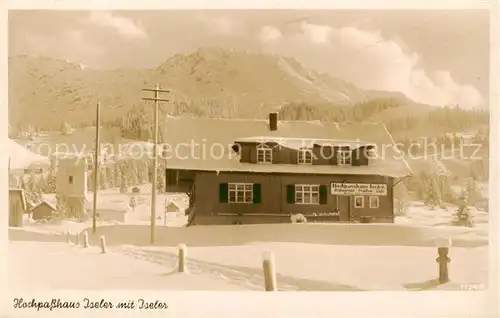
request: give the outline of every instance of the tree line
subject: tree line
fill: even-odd
[[[476,181],[471,178],[467,180],[465,185],[459,190],[453,191],[451,179],[448,177],[422,171],[416,175],[405,179],[395,186],[395,212],[396,216],[405,216],[406,203],[410,198],[410,194],[414,194],[414,199],[421,201],[426,206],[433,210],[437,208],[446,208],[446,204],[451,204],[456,207],[453,215],[452,224],[459,226],[474,226],[474,215],[471,208],[484,208],[487,212],[488,208],[488,200],[482,196],[481,192],[477,187]]]
[[[371,121],[371,117],[387,110],[408,107],[397,98],[379,98],[347,106],[340,106],[329,103],[318,103],[314,104],[302,102],[290,102],[283,105],[278,112],[278,119],[283,120],[317,120],[335,122],[356,122]],[[445,127],[449,132],[462,131],[480,126],[489,126],[489,112],[478,110],[467,110],[456,107],[432,108],[422,115],[416,115],[411,111],[407,114],[392,118],[388,116],[381,116],[377,121],[384,123],[391,134],[403,133],[417,127]],[[163,105],[159,110],[159,122],[165,121],[167,114],[174,116],[181,115],[196,117],[221,118],[261,118],[267,115],[256,110],[252,112],[240,110],[229,105],[223,106],[214,102],[207,101],[202,105],[187,101],[177,101],[168,105]],[[123,137],[141,140],[151,140],[153,135],[152,126],[152,107],[148,105],[140,105],[135,107],[115,120],[107,122],[107,125],[120,127]],[[443,143],[447,142],[444,134],[433,136],[443,139]],[[487,136],[488,132],[483,130],[482,136]],[[412,134],[407,137],[412,138]]]
[[[112,188],[119,188],[121,193],[126,193],[129,187],[152,182],[153,176],[153,166],[149,160],[131,159],[123,159],[116,162],[107,164],[104,166],[99,167],[98,190]],[[157,177],[156,184],[158,192],[164,192],[166,183],[165,178],[165,163],[160,160],[159,159],[157,167]],[[94,171],[89,170],[87,176],[87,181],[88,189],[92,191],[94,190]]]

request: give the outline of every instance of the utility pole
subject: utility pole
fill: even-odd
[[[160,89],[159,84],[156,84],[155,89],[143,89],[143,91],[151,91],[155,93],[153,98],[143,98],[143,100],[155,101],[154,108],[154,130],[153,153],[153,172],[152,181],[151,214],[151,239],[150,237],[151,245],[155,243],[156,212],[157,178],[157,155],[158,133],[158,107],[160,101],[168,102],[169,100],[159,98],[159,92],[169,93],[170,91]]]
[[[98,171],[99,167],[100,147],[100,140],[99,136],[100,130],[100,103],[97,103],[96,114],[96,133],[95,144],[94,163],[94,167],[93,172],[94,176],[93,181],[94,181],[93,196],[93,233],[96,233],[96,219],[97,199],[98,185],[99,185],[98,181],[99,175]]]

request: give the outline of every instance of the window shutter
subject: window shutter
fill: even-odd
[[[261,203],[261,184],[253,184],[253,203],[256,204]]]
[[[339,148],[337,147],[333,147],[331,151],[332,151],[332,155],[330,161],[331,165],[338,165],[338,161],[337,161],[338,159],[337,158],[339,154],[338,155]]]
[[[279,156],[281,155],[280,152],[280,148],[277,143],[277,145],[272,147],[272,164],[281,163],[280,160]]]
[[[295,186],[293,185],[287,185],[287,189],[286,187],[287,193],[287,203],[295,203]]]
[[[251,163],[257,163],[257,147],[253,146],[252,147],[248,147],[249,149],[249,156],[250,154],[249,161]]]
[[[360,166],[360,160],[361,152],[359,148],[354,150],[351,153],[351,165],[354,166]]]
[[[321,185],[319,189],[319,203],[322,204],[327,204],[328,190],[327,186],[325,185]]]
[[[226,183],[221,183],[219,188],[220,202],[223,203],[227,203],[228,201],[228,184]]]

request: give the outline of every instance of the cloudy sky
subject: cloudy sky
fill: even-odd
[[[438,105],[460,105],[464,107],[486,106],[488,97],[489,57],[489,24],[487,11],[348,11],[344,10],[302,11],[227,11],[93,11],[10,11],[9,16],[9,55],[24,54],[46,56],[82,63],[93,68],[152,67],[159,65],[175,53],[189,52],[205,45],[282,54],[295,57],[305,66],[351,82],[362,88],[398,91],[419,102]]]

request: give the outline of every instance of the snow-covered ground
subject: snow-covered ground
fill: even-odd
[[[117,188],[98,190],[97,213],[101,209],[114,208],[126,209],[129,207],[130,197],[134,196],[138,205],[127,213],[127,218],[125,224],[150,224],[151,214],[151,184],[145,184],[140,186],[140,193],[132,193],[132,187],[129,188],[126,194],[121,194]],[[169,193],[169,194],[159,193],[156,198],[156,215],[157,219],[156,224],[159,226],[184,226],[188,219],[183,215],[183,211],[188,205],[188,197],[184,194]],[[174,212],[165,214],[165,201],[177,203],[181,207],[181,211],[176,216]],[[65,231],[64,225],[61,226],[52,224],[46,224],[41,226],[31,221],[27,221],[25,226],[37,228],[54,227],[61,228],[61,231]],[[84,222],[69,222],[76,228],[84,228],[89,226],[93,222],[91,220]],[[92,212],[93,198],[93,191],[88,191],[88,199],[86,204],[89,212]],[[55,194],[44,194],[44,199],[56,205]],[[99,222],[100,226],[111,222]],[[68,221],[63,223],[68,224]]]
[[[9,284],[13,290],[54,289],[156,289],[183,290],[242,290],[240,286],[228,283],[222,280],[202,275],[175,273],[173,264],[160,264],[134,259],[122,253],[109,252],[101,255],[100,248],[96,247],[85,248],[61,242],[21,242],[15,241],[9,243]]]
[[[99,246],[85,248],[62,242],[15,242],[9,244],[10,285],[15,289],[47,288],[52,289],[155,289],[178,290],[262,290],[264,285],[261,267],[261,254],[263,250],[273,250],[276,260],[278,289],[283,290],[344,291],[381,290],[423,290],[436,287],[434,282],[437,272],[435,249],[422,247],[339,246],[316,244],[286,243],[266,243],[227,247],[188,247],[188,274],[176,273],[177,251],[172,247],[151,247],[123,246],[111,247],[107,254],[101,254]],[[469,249],[461,248],[451,249],[451,276],[454,281],[446,287],[457,289],[457,284],[484,285],[487,281],[487,247]]]
[[[451,217],[455,211],[453,207],[430,209],[417,202],[410,202],[405,217],[398,217],[395,224],[284,224],[183,227],[186,217],[168,213],[166,227],[163,219],[157,219],[156,243],[150,246],[150,188],[144,184],[138,197],[142,203],[128,217],[126,223],[97,222],[97,234],[91,233],[92,221],[80,222],[70,220],[39,223],[27,220],[22,229],[9,228],[10,243],[9,248],[10,282],[14,288],[85,289],[137,289],[141,288],[175,290],[263,290],[261,252],[269,250],[275,253],[278,286],[280,290],[346,291],[351,290],[408,290],[443,289],[460,290],[461,285],[484,287],[487,282],[488,246],[488,230],[487,213],[476,211],[476,227],[470,228],[451,226]],[[436,283],[438,272],[436,261],[437,253],[435,241],[441,238],[452,238],[450,273],[452,282],[440,287]],[[177,262],[176,246],[181,243],[187,244],[189,274],[172,274]],[[122,194],[116,189],[99,191],[99,202],[127,204],[130,194]],[[89,232],[90,248],[77,247],[64,241],[69,230],[74,235],[85,230]],[[163,217],[165,198],[186,204],[187,197],[179,194],[159,194],[157,200],[157,217]],[[100,254],[99,238],[103,234],[106,238],[109,253]]]
[[[437,253],[434,243],[439,238],[452,237],[450,272],[452,283],[438,288],[459,290],[461,285],[485,286],[487,282],[488,251],[486,238],[478,236],[473,230],[455,227],[424,227],[400,225],[363,225],[282,224],[274,225],[175,227],[158,227],[155,246],[149,246],[149,227],[138,225],[99,226],[95,235],[89,230],[90,248],[75,247],[65,242],[65,235],[56,231],[34,232],[29,229],[10,229],[10,246],[11,283],[22,288],[30,285],[47,288],[141,288],[145,287],[171,289],[226,289],[263,290],[263,278],[261,260],[263,251],[271,251],[275,254],[278,286],[280,290],[346,291],[351,290],[422,290],[436,288],[435,280],[438,274],[436,261]],[[177,255],[176,246],[180,242],[188,245],[188,267],[192,276],[185,278],[168,275],[176,267]],[[99,245],[99,238],[102,234],[106,237],[109,253],[101,255]],[[75,272],[87,274],[78,276]]]
[[[453,216],[456,211],[456,206],[448,204],[445,208],[437,207],[433,209],[426,206],[421,202],[414,202],[408,202],[407,206],[406,215],[396,218],[396,223],[403,224],[407,224],[420,225],[432,227],[441,226],[448,226],[452,225]],[[471,208],[472,214],[474,217],[475,227],[472,229],[479,235],[487,237],[488,235],[488,214],[484,211]]]
[[[258,243],[242,246],[204,247],[190,247],[188,264],[192,272],[210,277],[220,278],[228,282],[236,282],[247,289],[262,290],[263,282],[261,259],[262,251],[269,250],[275,253],[278,288],[284,290],[333,291],[378,290],[422,290],[435,287],[432,280],[437,278],[436,249],[427,247],[375,246],[356,246],[274,242],[272,243]],[[463,284],[487,284],[487,247],[471,248],[454,248],[450,254],[453,281]],[[143,259],[161,264],[169,264],[176,260],[176,249],[172,247],[151,247],[121,246],[119,250],[137,259]]]

